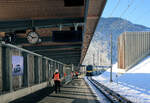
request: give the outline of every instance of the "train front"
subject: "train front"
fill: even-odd
[[[86,76],[92,76],[93,74],[93,66],[92,65],[88,65],[86,68]]]

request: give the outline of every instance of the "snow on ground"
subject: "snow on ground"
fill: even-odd
[[[123,96],[125,96],[125,97],[133,102],[138,103],[150,103],[150,71],[150,56],[149,56],[143,60],[138,64],[128,71],[125,74],[121,75],[117,73],[117,64],[114,64],[113,67],[113,74],[112,72],[113,79],[113,83],[109,82],[110,78],[110,70],[108,70],[102,74],[98,76],[94,76],[93,79],[95,79],[111,89],[117,92]]]

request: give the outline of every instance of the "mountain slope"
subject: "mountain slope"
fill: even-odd
[[[84,62],[86,64],[87,62],[85,61],[88,61],[88,63],[92,64],[90,60],[92,59],[88,59],[89,56],[90,58],[92,57],[88,55],[92,55],[96,53],[95,52],[95,51],[91,50],[90,49],[91,48],[99,48],[96,52],[97,52],[103,55],[103,53],[106,57],[102,57],[105,58],[110,59],[110,35],[112,32],[113,44],[113,62],[114,64],[117,60],[117,41],[120,34],[127,31],[150,31],[150,28],[147,27],[142,25],[134,24],[129,21],[125,20],[121,18],[114,17],[110,18],[103,18],[103,16],[97,26],[94,36],[92,40],[91,45],[90,47]],[[97,59],[94,61],[99,60],[101,59]],[[103,46],[105,45],[106,47]],[[102,50],[98,50],[100,49],[101,49]],[[106,61],[108,61],[107,59]],[[91,47],[92,46],[94,47]],[[107,56],[106,55],[107,53]]]

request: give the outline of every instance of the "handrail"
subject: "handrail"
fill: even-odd
[[[14,48],[28,53],[31,54],[44,58],[48,60],[50,60],[58,63],[63,65],[65,64],[59,61],[54,60],[45,56],[43,56],[39,54],[33,52],[22,48],[11,44],[8,44],[3,41],[1,41],[1,44],[4,46]]]

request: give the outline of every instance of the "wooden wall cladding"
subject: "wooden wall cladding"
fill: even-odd
[[[146,56],[150,54],[150,32],[124,32],[123,34],[119,36],[118,47],[118,68],[122,69],[126,69],[127,70],[134,66],[135,65]]]
[[[29,19],[34,18],[32,19],[53,18],[71,17],[83,17],[84,15],[84,6],[74,7],[65,7],[64,4],[64,0],[0,0],[0,20],[17,19]]]

